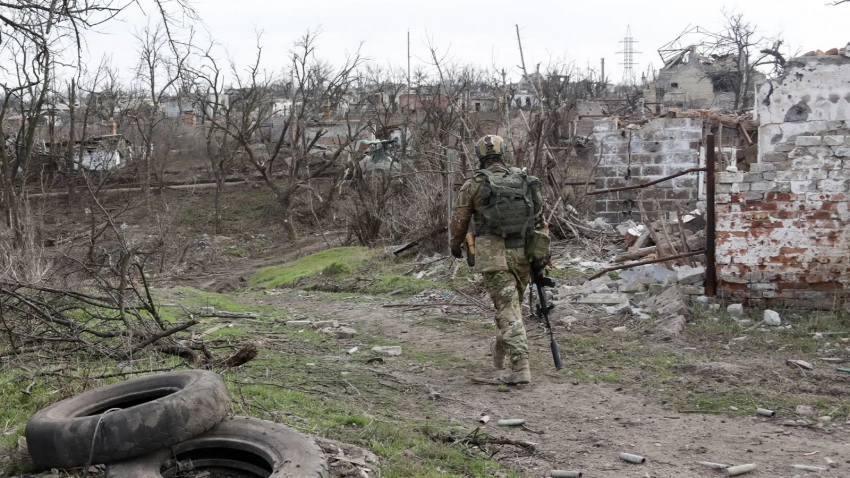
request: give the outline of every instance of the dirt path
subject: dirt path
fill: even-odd
[[[566,369],[557,374],[551,364],[547,343],[538,326],[526,324],[532,339],[534,383],[500,392],[500,387],[471,384],[468,376],[495,375],[490,368],[486,337],[493,333],[485,329],[483,318],[462,324],[447,324],[433,318],[425,312],[403,312],[399,309],[381,307],[386,301],[357,302],[320,300],[319,296],[302,295],[272,298],[280,307],[311,317],[332,318],[352,325],[359,330],[402,345],[405,355],[418,353],[444,358],[412,372],[404,356],[387,362],[394,376],[410,382],[413,392],[398,413],[413,418],[425,419],[418,410],[425,410],[429,388],[438,391],[441,397],[436,404],[443,415],[473,429],[481,413],[492,417],[488,430],[491,434],[536,442],[540,445],[533,455],[506,446],[495,458],[526,471],[528,476],[542,476],[552,468],[582,470],[586,476],[613,477],[706,477],[721,476],[720,472],[695,465],[696,460],[733,464],[756,463],[759,469],[747,476],[791,477],[808,473],[792,469],[791,464],[826,466],[825,455],[839,462],[839,468],[830,472],[834,476],[850,476],[845,461],[850,440],[847,426],[842,423],[827,429],[782,426],[783,421],[799,417],[787,416],[770,419],[713,414],[677,413],[665,408],[658,396],[630,388],[628,383],[587,383],[570,379],[571,351],[562,349]],[[529,428],[544,433],[538,434],[520,429],[505,430],[492,424],[499,418],[525,418]],[[631,465],[617,459],[620,451],[646,456],[646,465]]]

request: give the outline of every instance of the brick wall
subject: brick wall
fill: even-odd
[[[595,188],[599,190],[642,184],[691,168],[697,167],[699,163],[700,140],[703,134],[703,120],[699,118],[658,118],[640,127],[616,129],[616,120],[599,120],[594,129],[596,149],[596,159],[600,161],[597,170]],[[694,208],[698,197],[698,174],[694,173],[661,183],[640,192],[644,207],[650,215],[658,209],[662,211],[676,211],[679,204]],[[638,207],[634,202],[637,193],[633,190],[598,196],[596,203],[597,216],[604,218],[608,223],[617,223],[633,218],[638,219],[640,215]]]
[[[760,125],[758,162],[750,165],[749,173],[718,172],[716,204],[716,256],[720,296],[756,306],[778,303],[805,308],[831,308],[842,304],[850,291],[850,191],[850,57],[841,55],[790,59],[783,76],[757,87],[756,111]]]
[[[722,296],[751,305],[770,305],[775,302],[806,308],[833,307],[835,298],[843,300],[850,285],[850,194],[847,181],[850,177],[850,123],[840,128],[804,135],[775,144],[775,151],[763,157],[764,162],[751,165],[749,173],[719,172],[716,197],[717,225],[717,255],[719,288]]]

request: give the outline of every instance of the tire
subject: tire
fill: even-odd
[[[126,381],[89,391],[56,403],[38,412],[27,422],[25,434],[33,463],[37,469],[74,467],[88,464],[91,455],[93,464],[108,463],[142,455],[167,447],[201,434],[213,427],[228,415],[231,403],[224,381],[218,374],[208,371],[190,370],[157,374]],[[114,408],[119,409],[108,413],[103,412]]]
[[[198,469],[210,471],[215,476],[232,476],[248,478],[327,478],[329,469],[324,454],[313,440],[286,426],[263,420],[244,417],[230,417],[204,434],[176,445],[171,448],[123,462],[106,465],[106,478],[172,478],[179,470]]]

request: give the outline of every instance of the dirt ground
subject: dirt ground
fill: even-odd
[[[843,424],[829,429],[782,426],[789,413],[770,419],[754,416],[739,417],[722,414],[678,413],[663,406],[654,394],[630,389],[628,384],[606,383],[584,383],[570,379],[569,373],[575,362],[569,347],[562,346],[566,369],[556,373],[550,359],[548,343],[539,326],[528,324],[534,352],[532,363],[534,379],[533,384],[508,388],[472,384],[470,376],[492,376],[485,333],[469,333],[464,325],[436,325],[439,321],[423,320],[420,312],[399,313],[372,302],[328,301],[314,295],[307,297],[294,295],[280,301],[279,306],[310,317],[333,317],[356,328],[401,344],[405,351],[443,352],[457,359],[452,366],[430,366],[412,373],[403,356],[385,366],[411,386],[406,408],[394,411],[419,419],[417,408],[432,400],[426,390],[429,386],[440,394],[435,406],[440,414],[474,428],[483,413],[494,419],[486,426],[496,435],[531,441],[539,444],[535,454],[506,449],[497,458],[522,470],[525,476],[541,476],[550,469],[582,470],[586,476],[615,477],[644,477],[719,476],[718,472],[695,464],[698,460],[734,464],[757,463],[758,469],[752,476],[796,476],[791,464],[826,466],[824,455],[843,464],[850,440],[850,427]],[[524,418],[530,431],[500,429],[492,423],[501,418]],[[619,452],[638,454],[648,459],[644,465],[633,465],[618,460]],[[675,350],[696,346],[685,339],[681,343],[668,345]],[[838,476],[846,476],[840,467],[833,472]]]

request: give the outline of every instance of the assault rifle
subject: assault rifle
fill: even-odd
[[[539,266],[532,265],[532,281],[535,285],[537,290],[539,301],[537,308],[537,314],[539,319],[543,321],[549,332],[551,351],[556,369],[559,370],[563,368],[558,345],[555,340],[553,329],[550,321],[549,312],[554,308],[554,304],[549,303],[544,288],[555,288],[555,283],[554,279],[544,276],[544,264]]]

